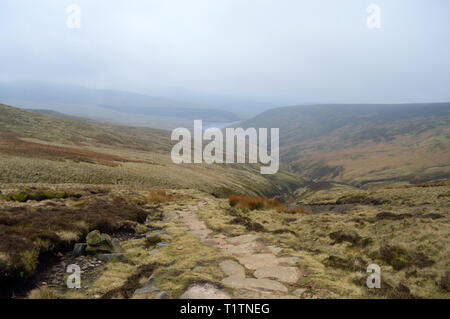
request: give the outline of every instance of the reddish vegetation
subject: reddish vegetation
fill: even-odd
[[[261,197],[250,197],[242,196],[233,195],[229,196],[229,205],[244,210],[257,210],[275,208],[279,207],[281,205],[278,201]]]
[[[400,189],[405,188],[424,187],[435,187],[446,186],[450,186],[450,182],[436,182],[434,183],[413,184],[411,185],[393,186],[385,187],[385,189]]]
[[[2,132],[0,135],[0,153],[11,155],[15,155],[53,160],[71,160],[75,162],[83,162],[99,164],[109,166],[117,166],[117,162],[138,162],[136,161],[129,160],[116,156],[82,149],[49,145],[32,142],[24,141],[18,138],[15,134],[8,132]]]
[[[163,203],[172,201],[176,200],[176,197],[171,195],[167,195],[166,191],[164,190],[154,190],[150,191],[148,196],[147,198],[150,202],[157,203]]]
[[[263,197],[248,197],[244,196],[230,195],[229,198],[229,203],[231,207],[239,208],[244,211],[260,210],[269,209],[275,209],[280,212],[290,213],[297,214],[299,213],[304,214],[309,214],[309,212],[302,208],[288,208],[276,200]]]

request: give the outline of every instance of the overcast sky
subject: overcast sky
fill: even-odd
[[[399,102],[450,101],[450,0],[338,0],[89,0],[0,0],[0,81],[25,80],[80,84],[88,87],[120,89],[155,95],[167,89],[178,88],[200,92],[258,99],[277,99],[291,103],[352,102]],[[369,29],[365,23],[369,14],[365,11],[370,3],[378,4],[382,11],[381,29]],[[68,14],[65,9],[73,2],[81,7],[81,29],[69,29],[66,25]]]

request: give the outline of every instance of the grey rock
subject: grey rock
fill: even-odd
[[[182,246],[178,246],[177,249],[180,250],[184,249],[185,248],[181,245]]]
[[[150,232],[146,234],[149,235],[169,235],[171,234],[167,231],[157,230],[158,231],[152,230],[154,231],[150,231]]]
[[[86,252],[87,244],[85,243],[76,243],[74,246],[73,252],[72,253],[74,257],[78,257],[84,255]]]
[[[143,287],[147,287],[153,285],[154,281],[154,275],[152,274],[148,279],[146,283],[144,283]]]
[[[166,291],[163,291],[159,293],[156,298],[159,299],[167,299],[169,295],[170,294]]]
[[[161,242],[157,243],[157,246],[160,247],[165,247],[169,245],[169,243],[165,242]]]
[[[152,249],[149,253],[151,254],[155,254],[159,252],[159,249]]]
[[[293,295],[300,297],[308,290],[304,288],[299,288],[293,291]]]
[[[146,287],[135,290],[134,295],[134,296],[145,295],[150,294],[156,291],[159,291],[159,289],[153,286],[148,286],[150,287]]]
[[[193,269],[194,272],[197,272],[204,268],[203,266],[195,266]]]
[[[204,284],[199,284],[192,286],[180,296],[180,299],[230,299],[230,296],[225,292],[220,289],[214,285],[208,283]]]

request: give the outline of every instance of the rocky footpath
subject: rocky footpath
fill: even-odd
[[[303,275],[300,269],[295,267],[298,257],[278,257],[277,255],[282,252],[282,248],[275,246],[267,246],[258,240],[259,236],[255,234],[250,234],[232,237],[228,237],[222,234],[213,235],[213,231],[207,228],[206,224],[198,218],[195,212],[199,206],[193,205],[184,210],[178,212],[179,217],[200,240],[203,244],[212,246],[222,251],[230,257],[218,264],[225,276],[221,282],[226,286],[232,288],[233,294],[228,294],[208,284],[191,286],[181,297],[186,298],[301,298],[306,289],[290,289],[290,285],[295,284]],[[204,201],[198,205],[205,205]]]

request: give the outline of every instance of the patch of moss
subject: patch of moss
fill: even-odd
[[[64,191],[53,191],[44,189],[42,190],[24,189],[26,190],[21,190],[17,192],[2,196],[1,198],[8,201],[25,202],[29,200],[41,201],[51,199],[65,199],[69,197],[80,198],[82,194],[71,194]]]

